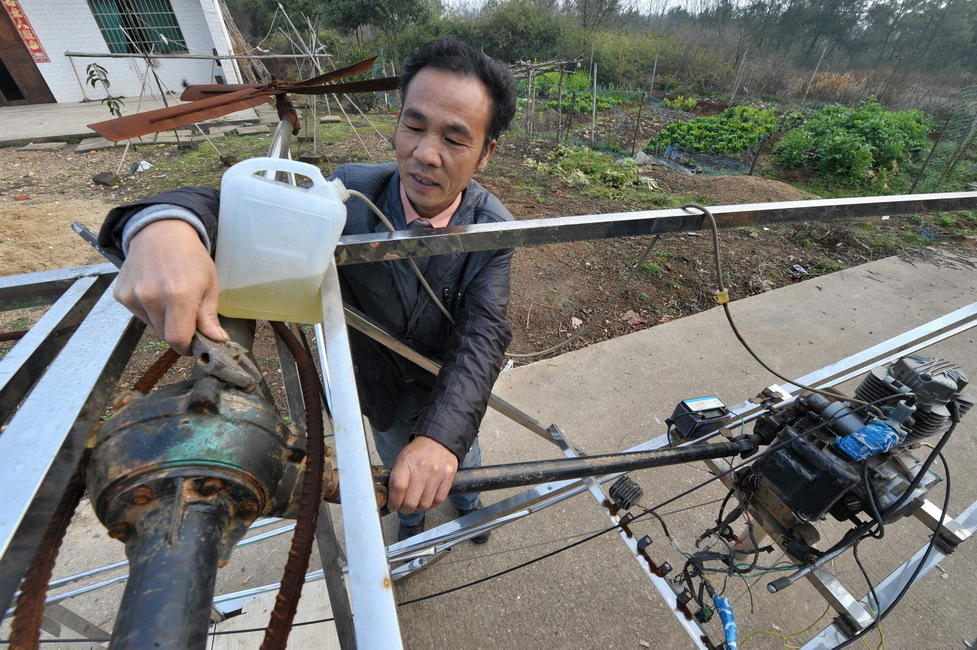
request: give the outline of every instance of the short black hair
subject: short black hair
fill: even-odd
[[[486,143],[499,137],[509,126],[514,116],[516,108],[515,93],[515,80],[507,66],[462,42],[446,38],[439,38],[424,45],[418,50],[403,64],[398,87],[403,105],[409,84],[418,71],[426,67],[431,67],[458,75],[477,78],[483,83],[493,101],[493,111],[486,138]]]

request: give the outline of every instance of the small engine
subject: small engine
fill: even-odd
[[[926,438],[944,434],[951,426],[951,408],[963,415],[975,404],[975,398],[964,392],[968,379],[953,363],[912,354],[870,372],[854,393],[858,401],[875,403],[885,416],[880,419],[869,408],[807,392],[789,405],[758,418],[754,430],[782,447],[756,461],[752,467],[760,498],[768,502],[771,495],[785,507],[766,508],[781,515],[777,517],[786,530],[807,529],[807,543],[812,527],[804,523],[818,520],[829,514],[840,521],[850,520],[861,512],[872,513],[869,489],[874,497],[874,507],[887,523],[905,516],[918,508],[929,489],[943,479],[930,469],[896,511],[891,510],[921,469],[922,460],[910,449]],[[900,401],[897,394],[913,393]]]

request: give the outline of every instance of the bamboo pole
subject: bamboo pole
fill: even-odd
[[[658,44],[656,52],[651,81],[649,89],[649,93],[653,98],[654,94],[654,89],[661,46],[662,45]]]
[[[561,65],[559,80],[557,110],[557,130],[556,139],[558,144],[562,141],[561,136],[563,119],[562,102],[563,93],[564,73],[563,67]]]
[[[596,145],[596,123],[597,101],[597,66],[596,61],[594,61],[592,71],[592,118],[591,139],[593,144]]]
[[[632,149],[631,155],[634,156],[636,155],[636,145],[640,129],[642,113],[643,108],[646,98],[645,94],[643,92],[641,102],[639,105],[639,109],[636,122],[633,136]]]
[[[805,88],[801,102],[802,105],[806,100],[809,90],[815,79],[827,50],[828,44],[825,42],[820,56],[813,72]]]

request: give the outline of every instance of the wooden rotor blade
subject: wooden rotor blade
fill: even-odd
[[[368,70],[374,65],[377,55],[342,68],[303,80],[286,84],[290,88],[293,86],[300,85],[304,86],[311,85],[318,85],[326,83],[333,80],[339,79]]]
[[[211,96],[230,93],[249,88],[257,89],[261,84],[197,84],[188,86],[181,95],[180,99],[185,102],[194,101]]]
[[[386,77],[382,78],[324,85],[300,87],[291,89],[287,92],[298,94],[332,94],[345,93],[368,92],[394,90],[398,87],[399,77]]]
[[[117,141],[166,130],[174,129],[256,106],[268,101],[270,95],[251,88],[246,88],[236,92],[223,95],[213,96],[190,103],[135,114],[87,125],[108,140]]]

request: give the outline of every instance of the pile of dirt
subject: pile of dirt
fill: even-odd
[[[698,195],[711,204],[724,205],[814,199],[819,197],[782,182],[755,176],[741,175],[711,176],[700,175],[686,176],[667,171],[653,173],[657,180],[671,192]]]
[[[111,205],[102,201],[90,199],[61,199],[49,201],[0,202],[0,222],[4,223],[0,235],[0,276],[83,265],[105,261],[100,255],[85,243],[71,228],[71,222],[79,221],[95,229],[99,227]]]

